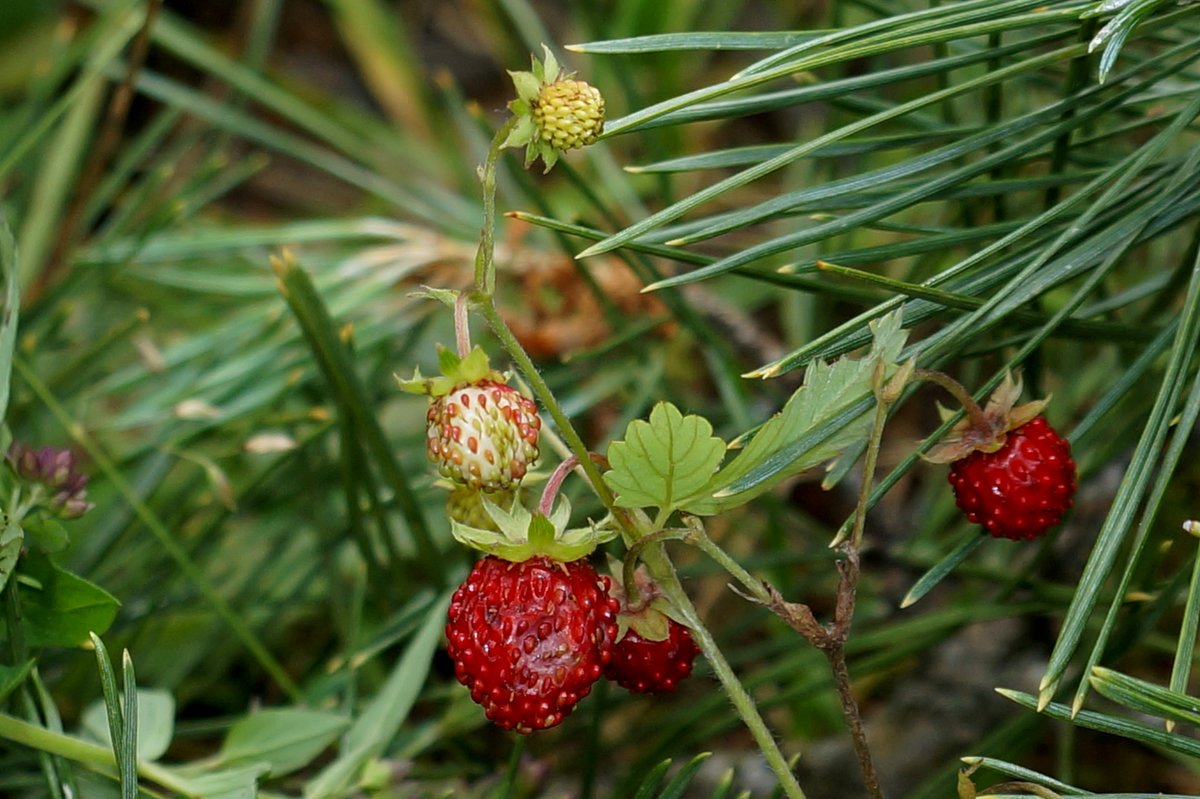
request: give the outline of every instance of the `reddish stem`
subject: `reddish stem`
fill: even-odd
[[[552,511],[554,501],[568,473],[581,463],[576,455],[572,454],[558,465],[546,483],[539,505],[539,513],[544,516],[549,516]],[[598,453],[588,452],[590,460],[607,467],[607,459]]]
[[[471,350],[468,310],[467,292],[460,292],[456,299],[454,310],[454,320],[457,352],[460,358],[466,358]]]
[[[992,426],[983,410],[970,393],[958,382],[944,373],[934,370],[918,369],[913,372],[913,379],[931,382],[941,387],[951,394],[960,402],[971,421],[972,426],[989,435],[992,433]]]

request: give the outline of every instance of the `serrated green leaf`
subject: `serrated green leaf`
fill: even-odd
[[[871,393],[877,363],[884,362],[886,376],[893,372],[906,338],[899,313],[891,313],[872,323],[874,343],[869,354],[857,360],[844,357],[830,363],[814,362],[806,372],[804,385],[793,394],[782,411],[763,425],[738,456],[697,491],[682,498],[677,507],[699,515],[711,515],[742,504],[767,490],[792,474],[832,461],[867,436],[872,415],[869,408],[837,427],[841,415]],[[797,442],[803,442],[815,433],[819,434],[814,444],[790,451]]]
[[[605,482],[617,495],[616,505],[623,507],[655,507],[669,511],[681,506],[679,498],[692,495],[707,484],[724,457],[726,446],[724,441],[712,434],[712,426],[705,418],[695,415],[684,416],[672,403],[660,402],[651,411],[648,421],[635,419],[627,426],[623,440],[613,442],[608,449],[608,459],[612,469],[604,475]]]

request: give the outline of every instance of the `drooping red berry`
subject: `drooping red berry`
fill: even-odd
[[[674,691],[679,683],[691,674],[694,660],[699,650],[686,627],[672,620],[668,620],[669,635],[664,639],[657,641],[645,639],[631,627],[615,646],[612,658],[605,670],[605,676],[630,691],[636,693],[665,693]]]
[[[616,615],[620,605],[608,595],[609,578],[599,576],[587,560],[560,562],[541,555],[519,563],[488,556],[479,561],[452,598],[446,629],[449,653],[454,662],[458,680],[470,689],[472,698],[483,707],[488,718],[500,727],[526,733],[558,725],[589,692],[610,659],[617,630]]]
[[[494,380],[482,380],[475,383],[461,385],[431,401],[427,414],[427,454],[441,475],[460,485],[479,491],[498,492],[511,490],[524,476],[539,454],[538,444],[541,422],[535,403],[512,387]]]
[[[994,452],[977,450],[951,464],[948,477],[954,491],[957,505],[970,521],[982,525],[990,535],[1015,540],[1031,540],[1041,536],[1060,522],[1063,514],[1071,505],[1076,486],[1075,464],[1071,457],[1069,443],[1055,432],[1042,416],[1038,417],[1008,432],[1003,445]]]

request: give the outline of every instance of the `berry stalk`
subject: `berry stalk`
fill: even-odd
[[[503,145],[518,122],[518,116],[509,118],[501,127],[491,141],[484,165],[479,170],[479,176],[483,189],[482,195],[483,199],[484,222],[481,232],[481,241],[475,259],[475,289],[489,296],[493,294],[495,289],[494,245],[496,180],[496,165]]]
[[[773,736],[758,711],[753,699],[737,677],[682,587],[662,544],[648,546],[642,553],[642,560],[664,594],[684,618],[690,628],[692,636],[711,665],[726,694],[751,734],[786,795],[790,799],[807,799]]]

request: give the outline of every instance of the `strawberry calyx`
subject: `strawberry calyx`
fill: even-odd
[[[511,562],[523,562],[537,556],[544,556],[556,561],[569,562],[581,559],[591,554],[597,546],[616,537],[617,531],[610,518],[606,517],[598,523],[592,522],[586,527],[568,528],[571,507],[566,497],[561,497],[550,515],[530,511],[515,500],[508,508],[492,503],[485,494],[481,499],[483,507],[497,529],[493,530],[471,526],[451,519],[451,533],[455,539],[466,546]]]
[[[980,409],[964,390],[961,399],[970,400],[970,405],[964,402],[969,414],[951,429],[944,438],[922,457],[932,463],[950,463],[958,461],[975,452],[995,452],[1004,446],[1008,433],[1021,427],[1041,415],[1049,401],[1049,397],[1017,405],[1016,401],[1022,392],[1022,381],[1018,378],[1014,379],[1011,373],[1006,373],[1002,382],[992,394],[984,408]],[[955,413],[939,405],[939,413],[944,421]],[[939,384],[946,385],[942,380],[937,380]],[[929,373],[922,373],[927,378]]]
[[[631,629],[645,641],[657,642],[664,641],[670,636],[670,625],[672,621],[686,628],[687,624],[681,615],[663,594],[660,587],[650,576],[644,566],[638,566],[634,571],[634,592],[627,591],[622,577],[624,564],[610,556],[609,561],[611,577],[610,595],[618,600],[620,607],[617,618],[618,628],[616,641],[621,641]]]
[[[415,369],[412,379],[405,379],[395,376],[400,388],[408,393],[429,395],[432,399],[447,395],[460,386],[477,384],[487,381],[506,383],[506,375],[491,368],[489,357],[481,347],[476,346],[463,358],[453,351],[438,344],[439,369],[443,374],[435,377],[425,377],[421,375],[419,367]]]

